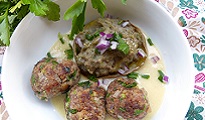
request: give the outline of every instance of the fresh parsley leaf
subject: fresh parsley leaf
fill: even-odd
[[[38,0],[23,0],[21,1],[25,4],[29,4],[30,6],[29,5],[29,10],[37,16],[42,16],[46,15],[46,11],[50,10],[49,9],[47,5],[44,1]]]
[[[82,1],[77,0],[77,2],[72,5],[64,14],[64,19],[67,20],[72,19],[70,18],[75,18],[79,16],[81,15],[79,14],[82,14],[85,8],[86,2],[81,0]]]
[[[19,1],[16,5],[10,8],[9,12],[13,13],[17,8],[21,8],[22,4],[22,1]]]
[[[164,73],[160,70],[158,70],[159,75],[158,80],[163,83],[163,81]]]
[[[121,0],[121,3],[125,5],[127,4],[127,2],[126,4],[127,0]]]
[[[104,16],[104,12],[106,11],[106,7],[104,2],[101,0],[91,0],[91,1],[93,8],[97,9],[98,11],[101,15],[102,16]]]
[[[86,82],[82,82],[78,83],[78,86],[80,86],[86,89],[87,88],[88,88],[93,84],[89,81],[84,81]]]
[[[126,109],[122,107],[120,107],[119,110],[123,112],[126,112]]]
[[[135,82],[128,84],[124,82],[120,81],[117,82],[123,86],[123,87],[128,88],[132,88],[138,85],[137,84],[136,82]]]
[[[145,79],[149,79],[150,77],[150,75],[141,75],[141,77]]]
[[[10,31],[9,27],[10,29],[8,14],[8,8],[5,13],[1,16],[0,17],[0,39],[3,43],[4,44],[8,46],[10,43]]]
[[[85,18],[85,12],[86,6],[86,2],[83,2],[84,6],[83,4],[84,8],[82,12],[82,14],[81,12],[79,16],[74,16],[73,20],[72,21],[72,25],[71,32],[69,36],[69,40],[70,38],[72,40],[75,34],[76,34],[83,30]]]
[[[60,9],[59,5],[55,4],[57,3],[51,2],[47,2],[48,11],[44,11],[46,12],[46,16],[44,16],[48,18],[48,20],[56,21],[60,20],[60,16],[59,11],[60,13]]]

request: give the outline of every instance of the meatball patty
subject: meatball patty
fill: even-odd
[[[32,88],[35,94],[39,99],[47,101],[47,100],[60,94],[64,93],[70,89],[73,85],[77,84],[80,79],[80,71],[76,64],[73,61],[69,60],[63,60],[61,63],[57,62],[57,59],[53,58],[44,58],[38,62],[34,67],[32,73],[31,79],[30,80]]]
[[[144,118],[150,108],[146,95],[146,92],[143,90],[138,88],[136,81],[132,79],[122,78],[117,78],[117,79],[110,83],[110,84],[108,87],[108,89],[106,97],[106,108],[108,113],[115,118],[122,119],[140,120]]]
[[[65,102],[65,106],[66,114],[68,120],[104,120],[105,118],[106,111],[105,110],[105,98],[104,100],[105,94],[105,90],[102,88],[97,86],[99,85],[95,82],[85,81],[87,82],[83,82],[79,83],[72,88],[71,89],[67,94]]]
[[[93,21],[89,23],[84,27],[83,31],[78,34],[75,38],[74,47],[76,62],[84,74],[90,74],[94,75],[98,77],[105,76],[118,73],[118,71],[122,69],[126,72],[127,69],[136,69],[143,65],[146,58],[147,51],[145,42],[146,42],[144,35],[141,30],[132,24],[128,21],[117,19],[101,18],[97,18],[99,19]]]

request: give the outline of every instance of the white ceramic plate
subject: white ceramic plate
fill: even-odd
[[[193,71],[194,67],[191,54],[188,43],[183,35],[183,34],[170,15],[159,5],[153,0],[127,0],[127,6],[122,5],[119,0],[104,0],[107,4],[108,9],[107,13],[124,19],[128,19],[133,23],[140,27],[153,41],[160,51],[165,62],[167,72],[170,77],[170,83],[167,85],[164,99],[162,105],[157,113],[153,118],[153,120],[183,120],[190,104],[194,81]],[[35,17],[30,13],[19,25],[11,38],[11,44],[6,50],[3,62],[2,79],[4,98],[9,114],[13,120],[61,120],[63,119],[55,110],[50,103],[46,103],[37,99],[33,94],[30,84],[30,77],[34,64],[44,56],[57,39],[58,32],[65,33],[69,31],[71,22],[62,20],[57,22],[52,22],[43,18]],[[87,22],[100,16],[89,4],[86,15],[86,20]],[[61,7],[61,15],[63,15],[64,11],[76,0],[61,0],[57,2]]]

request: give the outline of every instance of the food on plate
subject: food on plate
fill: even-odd
[[[84,81],[79,83],[73,87],[71,89],[67,94],[65,101],[65,106],[66,116],[68,120],[104,120],[105,118],[106,111],[105,110],[105,98],[104,100],[105,94],[105,90],[101,87],[99,87],[97,82]]]
[[[75,62],[66,59],[61,61],[57,61],[57,59],[52,57],[45,57],[36,64],[33,69],[31,78],[30,80],[32,88],[35,94],[39,99],[47,101],[47,100],[51,98],[59,95],[68,91],[73,85],[77,84],[80,79],[80,71]]]
[[[128,21],[119,19],[99,18],[89,23],[84,27],[83,31],[76,35],[74,43],[74,51],[76,63],[84,74],[89,74],[97,76],[95,77],[100,77],[114,74],[118,73],[123,74],[129,73],[129,72],[137,69],[144,64],[147,57],[146,40],[144,35],[139,28],[135,26]]]
[[[140,89],[137,85],[137,83],[134,79],[126,78],[118,78],[109,84],[106,97],[106,109],[109,114],[110,115],[115,118],[118,119],[123,119],[140,120],[144,118],[148,113],[150,109],[150,105],[147,99],[147,94],[145,90],[144,89]]]

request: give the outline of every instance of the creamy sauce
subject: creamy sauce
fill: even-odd
[[[158,71],[159,70],[165,71],[164,64],[159,52],[155,46],[150,46],[147,42],[148,52],[148,57],[144,64],[137,72],[141,74],[146,74],[150,75],[150,78],[149,79],[139,78],[136,80],[139,84],[139,86],[143,88],[147,91],[148,95],[147,97],[150,103],[151,108],[150,113],[142,120],[150,120],[155,114],[158,110],[162,102],[165,90],[165,84],[161,83],[158,79],[159,74]],[[66,59],[66,54],[63,52],[68,49],[69,49],[69,41],[66,34],[65,36],[64,34],[63,38],[65,42],[66,43],[62,44],[59,39],[52,47],[49,52],[50,52],[52,56],[58,58],[59,60]],[[56,111],[66,120],[66,114],[64,108],[64,103],[65,95],[61,95],[59,96],[51,99],[51,100],[52,105],[54,106]],[[151,62],[151,57],[155,56],[155,55],[159,57],[161,59],[155,64],[153,64],[152,60]],[[116,120],[114,119],[108,115],[106,115],[106,119],[109,120]],[[86,79],[86,78],[82,76],[81,79],[82,80]],[[72,41],[70,41],[70,44],[72,44]],[[106,88],[108,86],[104,86],[106,90]]]

